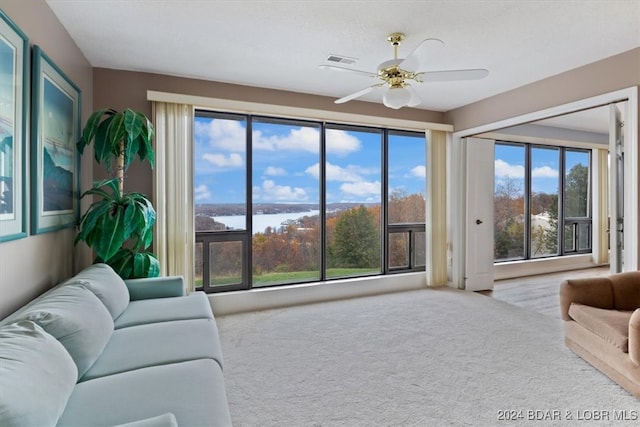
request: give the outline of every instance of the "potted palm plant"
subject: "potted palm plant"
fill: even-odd
[[[93,113],[86,122],[81,139],[76,145],[81,155],[85,148],[93,142],[95,160],[106,168],[113,178],[95,182],[91,189],[83,193],[81,197],[94,196],[94,201],[81,217],[79,231],[74,243],[83,241],[94,250],[96,257],[94,262],[103,262],[109,264],[123,279],[159,276],[159,265],[156,256],[147,250],[152,242],[152,231],[156,216],[153,206],[144,194],[132,192],[124,193],[124,182],[125,172],[136,157],[154,167],[154,156],[152,141],[154,132],[152,124],[144,114],[128,109],[120,112],[112,109],[102,109]]]

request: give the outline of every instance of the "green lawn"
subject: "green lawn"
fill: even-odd
[[[278,284],[303,282],[319,280],[320,273],[317,271],[279,272],[267,273],[253,276],[253,285],[257,287]],[[378,269],[364,268],[331,268],[327,270],[327,277],[331,278],[357,276],[362,275],[379,273]],[[241,282],[241,277],[235,276],[215,277],[211,280],[211,286],[217,286],[229,284],[236,284]],[[202,286],[202,278],[196,278],[195,283],[197,287]]]

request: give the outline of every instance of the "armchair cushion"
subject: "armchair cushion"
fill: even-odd
[[[560,298],[561,312],[563,320],[572,320],[568,313],[571,303],[577,303],[605,309],[613,309],[613,293],[611,283],[607,277],[595,277],[594,278],[572,279],[568,279],[563,281],[560,288]]]
[[[628,345],[629,341],[628,337],[629,321],[633,312],[628,311],[608,310],[580,304],[571,304],[569,314],[577,323],[608,342],[614,345],[624,352],[628,353]]]
[[[3,326],[0,331],[0,423],[3,427],[24,426],[54,427],[63,412],[77,380],[77,369],[70,355],[60,343],[35,323],[27,320]]]

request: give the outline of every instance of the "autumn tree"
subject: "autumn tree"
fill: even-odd
[[[378,267],[380,263],[380,245],[379,224],[375,222],[375,217],[365,206],[361,205],[360,207],[351,209],[346,211],[341,214],[336,223],[333,237],[334,241],[330,248],[329,256],[329,264],[333,267],[347,267],[370,268]]]
[[[388,219],[390,224],[410,223],[425,223],[426,201],[424,194],[417,193],[407,194],[405,190],[401,189],[394,189],[389,196],[388,213]]]
[[[524,200],[522,184],[514,179],[506,177],[503,181],[496,185],[494,200],[494,207],[495,259],[503,259],[520,257],[524,256]]]

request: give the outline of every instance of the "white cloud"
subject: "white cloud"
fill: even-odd
[[[276,151],[304,151],[312,153],[319,153],[320,134],[318,129],[307,127],[302,127],[291,129],[288,134],[282,135],[275,135],[265,136],[261,131],[257,130],[253,132],[253,148],[257,150]],[[326,146],[326,152],[332,154],[345,155],[360,150],[361,144],[359,140],[351,135],[344,131],[327,129]]]
[[[501,159],[495,159],[495,176],[503,178],[524,178],[525,167],[521,165],[512,165]],[[557,178],[559,173],[557,169],[552,168],[548,166],[542,166],[531,170],[532,177],[539,178]]]
[[[274,135],[266,136],[260,131],[253,131],[253,148],[258,150],[275,151],[305,151],[315,153],[319,153],[319,130],[307,127],[300,127],[302,128],[291,129],[289,133],[284,135]]]
[[[283,176],[287,175],[287,171],[285,169],[271,166],[270,166],[265,169],[264,174],[264,175],[271,176]]]
[[[223,154],[216,154],[206,153],[201,157],[205,160],[218,167],[239,167],[244,166],[244,162],[242,157],[240,154],[234,153],[229,154],[228,156]]]
[[[552,168],[548,166],[544,166],[542,167],[534,168],[532,171],[532,177],[541,178],[557,178],[558,176],[558,170]]]
[[[359,196],[371,195],[375,194],[380,195],[381,183],[378,181],[371,182],[363,181],[361,182],[346,182],[341,185],[340,188],[343,193]]]
[[[340,155],[346,155],[352,152],[359,151],[361,147],[361,144],[359,139],[342,130],[332,129],[326,129],[326,152]]]
[[[524,166],[520,165],[512,165],[500,159],[496,159],[494,163],[495,167],[495,176],[497,177],[520,178],[524,178]]]
[[[426,178],[426,167],[422,165],[412,168],[410,171],[411,176],[422,178]]]
[[[194,131],[196,136],[207,139],[211,147],[233,152],[245,152],[246,148],[246,130],[241,121],[235,120],[215,119],[205,123],[196,121]]]
[[[208,200],[210,199],[212,195],[207,186],[205,185],[200,185],[195,188],[194,189],[194,197],[195,201],[199,201]]]
[[[305,201],[309,199],[304,189],[298,187],[284,186],[278,185],[272,180],[264,180],[261,187],[254,186],[253,191],[254,195],[257,196],[256,199],[276,201],[287,201],[291,202],[298,201]]]
[[[327,162],[325,167],[326,179],[327,181],[350,182],[356,182],[362,180],[361,176],[355,171],[356,167],[349,166],[346,168]],[[305,170],[306,173],[319,180],[319,175],[320,167],[318,162]]]

